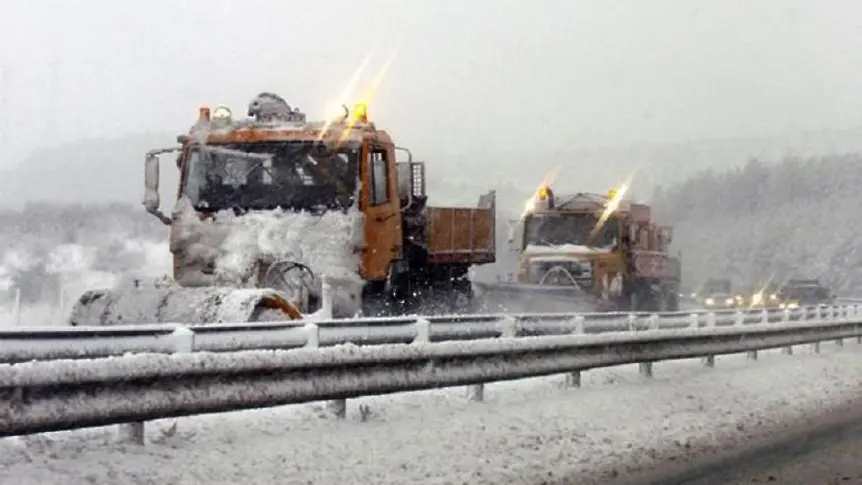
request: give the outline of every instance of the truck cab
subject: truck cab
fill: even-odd
[[[183,286],[237,285],[243,287],[274,287],[291,295],[292,302],[310,312],[322,304],[322,274],[339,287],[335,313],[346,316],[364,312],[381,313],[396,299],[403,311],[407,301],[429,297],[428,292],[470,294],[468,267],[495,261],[494,232],[494,192],[481,197],[479,208],[437,208],[427,206],[424,162],[414,162],[409,150],[396,146],[390,134],[369,121],[365,104],[344,109],[344,116],[322,121],[308,121],[305,114],[274,93],[261,93],[249,103],[247,118],[236,118],[227,107],[201,108],[198,119],[188,133],[178,137],[178,148],[152,151],[147,155],[145,208],[172,228],[170,249],[174,259],[174,279]],[[173,151],[179,152],[176,162],[180,175],[176,208],[169,217],[159,209],[158,191],[159,155]],[[245,232],[273,236],[263,244],[240,244]],[[216,226],[232,226],[234,230],[214,236]],[[397,153],[407,154],[405,162],[396,160]]]

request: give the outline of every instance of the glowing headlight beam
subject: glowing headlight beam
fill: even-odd
[[[525,203],[525,206],[519,219],[523,220],[526,216],[535,211],[536,207],[540,200],[540,192],[553,184],[560,167],[556,167],[545,174],[542,181],[532,193]]]

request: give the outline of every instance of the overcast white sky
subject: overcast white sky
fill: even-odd
[[[0,109],[6,166],[50,135],[53,141],[140,131],[183,131],[192,123],[198,105],[227,103],[244,113],[247,100],[264,89],[277,92],[315,117],[321,116],[326,103],[336,97],[365,55],[378,47],[362,81],[367,84],[392,51],[398,52],[369,114],[415,152],[437,154],[510,151],[530,152],[537,144],[551,150],[570,145],[591,146],[789,133],[862,126],[862,2],[855,0],[317,0],[0,0],[0,63],[4,79]]]

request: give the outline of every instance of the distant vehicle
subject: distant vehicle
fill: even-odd
[[[733,294],[731,281],[729,279],[711,278],[706,281],[702,287],[697,299],[702,306],[709,308],[733,308],[740,304],[740,298]]]
[[[755,285],[748,291],[744,293],[745,299],[744,306],[750,308],[760,308],[779,307],[781,302],[780,295],[780,287],[776,284],[771,282],[764,285]]]
[[[795,309],[801,306],[805,306],[828,305],[834,303],[836,297],[827,286],[822,284],[818,279],[791,279],[782,287],[779,293],[780,305],[781,308]]]

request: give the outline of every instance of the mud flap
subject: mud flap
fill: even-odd
[[[473,281],[476,292],[476,302],[483,312],[492,313],[564,312],[589,312],[602,311],[604,307],[602,300],[591,294],[575,286],[567,285],[563,286],[502,282],[483,282]]]
[[[210,287],[192,288],[176,286],[145,288],[129,288],[106,290],[92,290],[83,294],[72,309],[69,322],[73,326],[99,326],[168,323],[232,323],[267,320],[293,320],[302,318],[301,311],[272,289],[242,289],[227,287]]]

